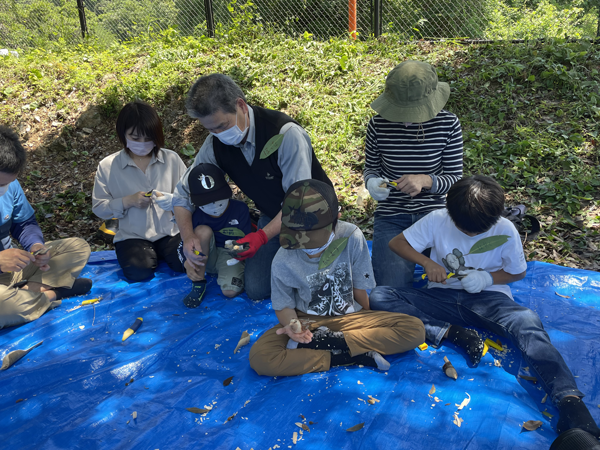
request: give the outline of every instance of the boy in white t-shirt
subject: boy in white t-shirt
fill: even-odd
[[[390,241],[389,247],[400,256],[423,266],[429,280],[428,289],[377,287],[370,294],[371,309],[398,312],[412,315],[422,320],[426,330],[426,338],[436,346],[447,340],[466,351],[472,364],[476,366],[482,357],[483,341],[475,330],[462,328],[466,326],[480,327],[511,340],[515,346],[521,349],[523,357],[530,367],[537,372],[540,383],[560,411],[557,429],[559,433],[572,428],[581,428],[600,438],[600,431],[582,400],[584,394],[579,391],[573,376],[562,357],[553,345],[536,313],[516,303],[507,284],[525,278],[526,264],[519,235],[513,224],[501,216],[504,206],[504,193],[500,185],[491,178],[478,175],[457,181],[448,192],[446,209],[434,211]],[[426,248],[431,248],[430,258],[420,254]]]

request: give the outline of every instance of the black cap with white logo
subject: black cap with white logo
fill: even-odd
[[[232,191],[225,178],[224,174],[219,167],[212,164],[203,163],[196,166],[189,174],[188,179],[191,201],[196,207],[202,206],[219,200],[228,199],[232,197]]]

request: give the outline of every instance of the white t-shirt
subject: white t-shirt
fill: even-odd
[[[526,271],[526,263],[519,234],[514,226],[509,220],[502,218],[487,232],[473,237],[468,236],[457,228],[448,213],[447,209],[441,209],[432,212],[414,224],[403,232],[407,241],[416,251],[421,252],[428,248],[432,248],[430,258],[435,262],[446,268],[447,272],[456,273],[460,270],[479,269],[492,273],[502,269],[506,272],[515,275]],[[481,240],[494,236],[506,236],[498,239],[502,244],[494,249],[481,253],[470,253],[471,249],[477,251],[475,244]],[[463,289],[461,282],[458,278],[449,278],[445,284],[428,282],[428,288],[442,288]],[[492,285],[484,290],[503,292],[512,299],[512,294],[508,285]]]

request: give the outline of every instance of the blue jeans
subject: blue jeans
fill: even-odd
[[[520,349],[524,359],[538,374],[538,379],[555,404],[568,395],[584,396],[578,389],[573,376],[559,352],[552,344],[537,314],[529,309],[519,305],[502,292],[488,291],[472,294],[460,289],[431,288],[433,289],[395,288],[381,286],[374,289],[369,296],[371,309],[403,313],[421,319],[425,326],[426,338],[435,345],[439,345],[450,325],[469,326],[484,328],[500,336],[511,340],[514,346]]]
[[[249,298],[253,300],[261,300],[271,296],[271,268],[272,262],[280,246],[278,234],[261,247],[253,257],[245,260],[245,289]],[[258,221],[258,229],[264,228],[272,219],[265,215],[261,215]]]
[[[413,283],[415,264],[402,258],[391,251],[388,245],[391,240],[429,213],[423,213],[421,214],[401,214],[394,216],[375,216],[373,235],[372,255],[372,259],[375,281],[378,286],[405,287],[412,287]]]

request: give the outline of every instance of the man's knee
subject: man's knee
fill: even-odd
[[[257,283],[250,282],[246,276],[245,290],[248,297],[252,300],[263,300],[269,297],[271,294],[270,284],[267,286]]]

